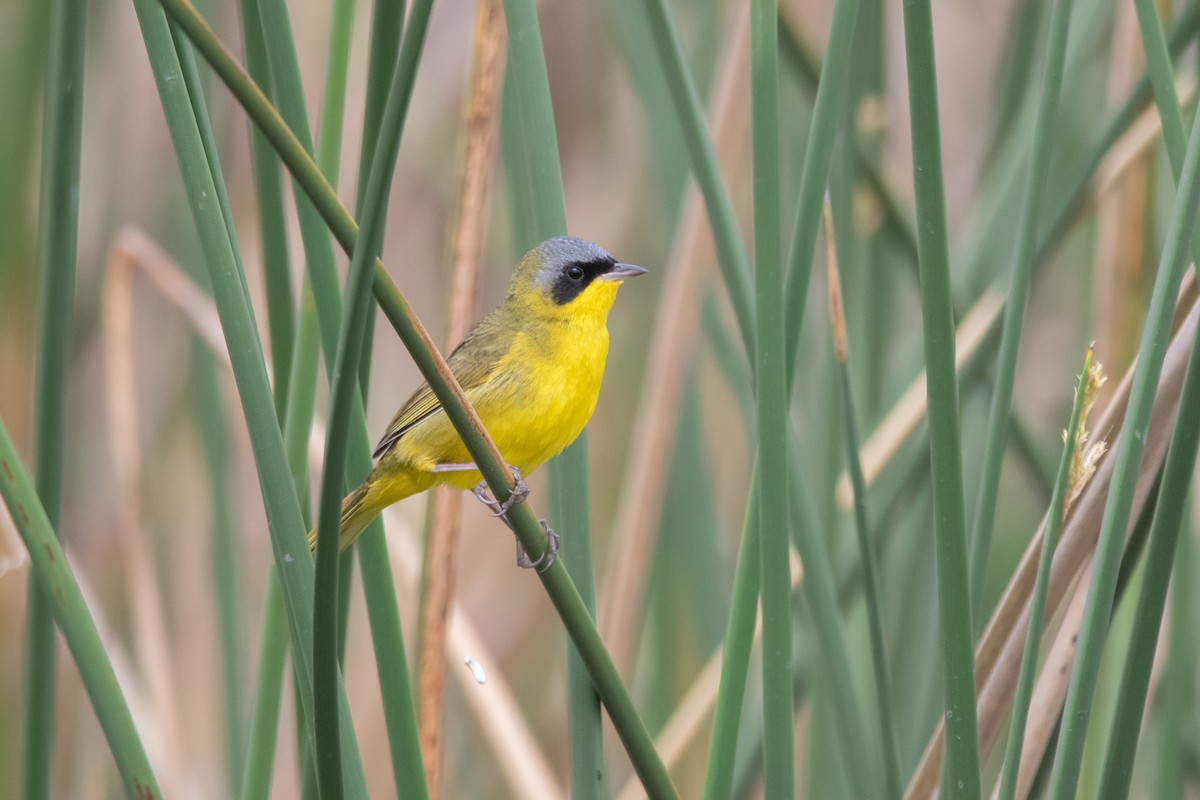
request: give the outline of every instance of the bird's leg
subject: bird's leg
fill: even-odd
[[[519,568],[536,568],[538,573],[542,573],[549,569],[555,560],[560,541],[559,535],[553,531],[544,519],[539,521],[548,538],[546,550],[537,560],[530,560],[520,541],[516,541],[516,561]]]
[[[435,473],[439,473],[463,471],[472,471],[478,469],[474,462],[468,462],[464,463],[448,463],[436,464],[430,471]]]
[[[510,491],[509,497],[501,504],[489,491],[486,481],[482,481],[474,487],[473,492],[478,500],[490,509],[493,515],[501,519],[515,533],[513,526],[507,515],[512,506],[525,500],[530,492],[518,468],[514,466],[508,466],[516,484]],[[553,564],[561,539],[548,525],[544,519],[539,521],[548,539],[547,548],[537,560],[531,560],[528,556],[519,540],[516,541],[516,562],[520,568],[536,568],[539,573],[546,571]]]
[[[516,484],[511,488],[508,498],[501,504],[489,491],[486,481],[481,481],[474,487],[473,492],[477,499],[491,510],[493,516],[504,518],[507,525],[508,521],[505,516],[512,506],[525,500],[531,492],[524,480],[517,466],[508,466]]]

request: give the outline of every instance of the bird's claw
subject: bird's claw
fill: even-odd
[[[530,494],[530,490],[517,467],[510,465],[509,469],[514,479],[514,484],[506,500],[502,503],[491,494],[486,481],[482,481],[473,488],[473,492],[477,499],[491,510],[492,515],[499,518],[512,530],[513,526],[507,515],[510,509],[515,505],[525,501]],[[520,568],[535,568],[539,573],[546,572],[554,562],[561,538],[548,525],[545,520],[539,520],[547,537],[547,548],[537,560],[531,560],[518,540],[516,544],[516,562]]]
[[[473,492],[479,501],[489,508],[493,516],[500,517],[507,523],[506,513],[516,504],[525,501],[530,493],[530,489],[523,479],[520,470],[515,466],[509,465],[509,469],[514,479],[514,485],[510,490],[509,495],[503,503],[499,502],[490,492],[486,481],[481,481],[474,487]]]
[[[541,556],[536,560],[531,560],[518,539],[516,543],[516,561],[519,568],[535,568],[538,573],[543,573],[551,567],[555,560],[560,541],[559,535],[552,530],[544,520],[539,520],[547,537],[547,547]]]

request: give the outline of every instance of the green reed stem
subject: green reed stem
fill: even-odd
[[[903,5],[908,74],[925,347],[938,585],[946,731],[946,766],[943,786],[948,797],[978,798],[981,790],[975,707],[974,672],[966,543],[966,532],[957,382],[954,364],[954,323],[949,277],[949,267],[932,20],[929,0],[910,0]]]
[[[356,217],[361,217],[364,209],[367,182],[366,177],[372,162],[379,132],[379,121],[385,104],[388,87],[400,49],[404,21],[405,3],[401,0],[377,0],[373,3],[363,124],[360,145],[354,211]],[[368,395],[368,390],[374,338],[375,310],[373,306],[368,310],[360,372],[361,393],[365,399]],[[376,545],[369,545],[368,550],[377,550]],[[393,760],[397,754],[393,747]]]
[[[292,348],[293,362],[290,369],[289,392],[286,402],[286,414],[283,427],[285,447],[291,477],[301,504],[306,524],[311,523],[308,499],[308,441],[315,412],[320,347],[319,328],[311,285],[306,279],[302,285],[294,343]]]
[[[244,737],[241,625],[241,592],[239,579],[239,560],[234,538],[239,529],[231,505],[230,480],[230,457],[224,413],[218,387],[215,358],[205,345],[194,340],[190,357],[191,371],[190,384],[207,473],[211,503],[211,564],[220,651],[227,794],[233,797],[243,773]]]
[[[788,553],[787,459],[786,442],[787,411],[786,358],[781,251],[777,94],[778,87],[777,14],[774,0],[751,0],[751,90],[755,256],[756,372],[757,429],[761,507],[759,536],[763,638],[762,656],[764,717],[764,788],[768,797],[791,797],[795,786],[792,723],[790,576]]]
[[[1167,661],[1160,690],[1161,748],[1154,762],[1157,774],[1151,791],[1157,800],[1185,800],[1185,788],[1192,761],[1190,754],[1195,749],[1188,744],[1194,741],[1196,643],[1193,633],[1196,621],[1195,585],[1196,555],[1194,529],[1180,537],[1171,590],[1171,623],[1169,628]]]
[[[357,216],[361,216],[365,205],[368,173],[373,159],[379,132],[380,122],[386,102],[389,85],[399,53],[404,22],[405,3],[401,0],[376,0],[373,4],[362,134],[359,155],[357,191],[354,208]]]
[[[354,0],[334,0],[332,5],[327,64],[316,138],[316,161],[331,184],[337,187],[338,179],[351,39],[354,14]]]
[[[793,479],[787,488],[794,540],[805,570],[801,587],[827,673],[828,687],[831,693],[834,720],[837,725],[841,751],[849,753],[863,754],[862,742],[863,716],[854,682],[852,663],[841,623],[839,593],[820,522],[805,483]],[[878,764],[868,755],[862,755],[849,775],[857,797],[879,796],[881,790],[877,783]],[[793,430],[789,429],[788,447],[789,471],[792,476],[801,475],[805,463]]]
[[[73,308],[77,250],[85,27],[87,19],[82,1],[56,0],[51,5],[48,71],[46,78],[38,223],[38,345],[35,387],[35,483],[51,529],[57,528],[61,512],[65,431],[65,394],[67,351]],[[21,726],[23,742],[20,779],[21,796],[27,800],[43,800],[50,796],[56,686],[56,640],[52,599],[35,580],[28,588],[24,658],[24,710]]]
[[[238,797],[242,800],[266,800],[269,796],[277,737],[287,646],[286,618],[282,594],[276,572],[272,566],[268,576],[262,640],[260,648],[258,672],[243,774]]]
[[[291,276],[281,178],[278,160],[268,140],[255,126],[251,125],[251,158],[254,170],[256,203],[258,209],[269,338],[273,363],[273,374],[277,416],[284,418],[292,356],[294,333],[294,319]],[[239,1],[247,66],[251,76],[270,95],[272,84],[264,31],[256,3],[251,0]]]
[[[587,467],[588,448],[586,433],[553,462],[550,474],[550,498],[551,518],[570,534],[559,550],[568,557],[567,567],[590,614],[596,613],[595,582],[592,565],[592,533],[590,521],[590,496]],[[569,646],[567,656],[568,681],[567,688],[567,705],[570,736],[570,797],[580,800],[604,797],[606,771],[602,742],[602,714],[600,701],[582,658],[573,646]]]
[[[396,792],[403,796],[421,797],[427,794],[407,660],[391,565],[383,535],[382,521],[372,521],[356,548],[361,554],[360,567],[382,701]],[[360,169],[358,212],[362,212],[371,162],[375,153],[381,119],[402,48],[401,39],[403,4],[384,0],[375,3]],[[334,185],[337,181],[346,81],[345,73],[326,83],[319,124],[317,162],[323,175]],[[362,403],[355,403],[352,442],[354,467],[348,471],[349,482],[354,483],[370,469],[370,446]],[[345,649],[350,575],[354,550],[341,561],[339,580],[339,661]],[[374,325],[374,308],[370,306],[363,320],[359,375],[360,395],[366,397],[371,364],[371,344]],[[330,62],[348,60],[351,27],[347,22],[330,42]],[[423,37],[425,21],[415,17],[417,35]],[[340,15],[352,16],[352,8],[341,8]]]
[[[689,140],[694,171],[705,195],[712,223],[719,236],[723,193],[718,180],[706,177],[707,156],[711,152],[690,79],[678,50],[677,38],[665,9],[650,3],[646,4],[682,127],[691,131]],[[822,83],[808,147],[801,190],[802,204],[815,193],[817,204],[801,208],[800,225],[810,218],[814,237],[826,180],[844,83],[833,79]],[[808,581],[804,590],[821,599],[813,600],[814,607],[821,610],[821,624],[816,626],[838,690],[837,705],[841,729],[857,742],[860,721],[853,687],[849,680],[849,659],[836,610],[836,601],[829,581]],[[807,268],[811,267],[812,245],[793,244],[788,289],[789,306],[787,347],[797,338],[804,291],[807,287]],[[827,54],[829,74],[839,77],[848,58],[858,0],[844,0],[835,7],[834,29]],[[733,780],[725,766],[732,766],[732,757],[726,749],[736,737],[726,737],[724,729],[715,727],[707,783],[710,794]],[[811,574],[827,569],[828,560],[815,537],[804,538],[808,552],[802,553]],[[737,685],[723,680],[718,708],[740,709],[743,679]],[[741,592],[752,589],[746,582],[735,583],[734,611],[740,608]],[[726,282],[736,303],[736,271],[726,270]],[[739,650],[731,649],[724,658],[726,666],[742,656]],[[731,629],[742,622],[730,617]],[[744,670],[737,669],[731,674],[744,676]]]
[[[714,231],[723,276],[738,315],[739,326],[748,351],[754,352],[752,335],[754,330],[752,313],[739,308],[740,285],[748,281],[743,252],[727,197],[721,184],[712,147],[706,132],[694,83],[688,70],[670,16],[663,3],[647,2],[646,9],[661,61],[689,150],[693,170],[704,197]],[[844,728],[858,732],[853,689],[849,681],[848,656],[841,633],[840,623],[835,614],[818,627],[823,643],[822,651],[835,675],[846,678],[839,693],[839,717],[844,721]],[[744,682],[736,686],[723,680],[719,705],[728,708],[739,708]],[[711,760],[707,784],[709,793],[714,786],[728,785],[730,778],[720,772],[721,765],[728,763],[723,754]],[[811,572],[821,572],[827,563],[814,553],[802,554]],[[835,597],[823,595],[819,607],[828,610],[836,607]],[[818,596],[827,585],[818,581],[807,590]],[[716,750],[723,748],[725,740],[719,728],[713,731],[722,740],[711,743]],[[735,592],[757,589],[744,582],[735,585]],[[731,651],[725,659],[740,658],[740,652]],[[737,593],[734,602],[735,610],[743,598]],[[824,175],[816,184],[823,189]],[[734,674],[744,675],[744,670],[735,670]],[[739,624],[731,618],[730,626]]]
[[[835,5],[814,104],[812,120],[806,145],[786,281],[786,366],[789,386],[794,381],[801,329],[818,230],[820,223],[834,145],[846,97],[855,27],[860,4],[859,0],[838,0]]]
[[[753,644],[760,577],[761,560],[754,556],[760,551],[760,499],[761,483],[757,479],[757,464],[749,482],[751,494],[747,504],[740,542],[730,608],[723,644],[720,684],[715,705],[712,732],[709,745],[704,794],[705,800],[721,800],[732,796],[739,725],[748,674],[750,652]]]

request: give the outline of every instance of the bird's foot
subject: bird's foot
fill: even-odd
[[[499,502],[490,492],[486,481],[481,481],[474,487],[473,492],[477,499],[491,510],[493,516],[502,518],[511,527],[506,516],[508,512],[514,505],[525,501],[530,494],[530,490],[517,467],[509,465],[509,469],[514,479],[515,484],[510,490],[509,495],[503,503]]]
[[[507,515],[510,509],[515,505],[525,501],[530,494],[530,490],[517,467],[510,465],[509,469],[514,479],[515,484],[504,502],[498,501],[490,492],[486,481],[482,481],[474,487],[473,492],[477,499],[490,509],[493,516],[500,518],[511,530],[513,526]],[[518,539],[516,543],[516,562],[520,568],[534,568],[540,573],[545,572],[554,563],[561,538],[550,528],[545,520],[540,520],[541,525],[547,536],[547,547],[541,556],[535,560],[530,559]]]
[[[547,536],[547,548],[537,560],[531,560],[525,551],[520,541],[516,541],[516,561],[519,568],[535,568],[538,573],[543,573],[551,567],[555,560],[560,541],[559,535],[552,530],[544,520],[539,520]]]

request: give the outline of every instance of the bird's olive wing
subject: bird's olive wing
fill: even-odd
[[[507,348],[511,337],[503,335],[503,329],[493,323],[493,319],[485,318],[452,353],[446,361],[464,391],[469,391],[486,383],[492,377],[496,367]],[[428,384],[423,384],[399,410],[373,452],[373,458],[379,458],[401,438],[413,426],[432,415],[441,412],[442,406]]]

